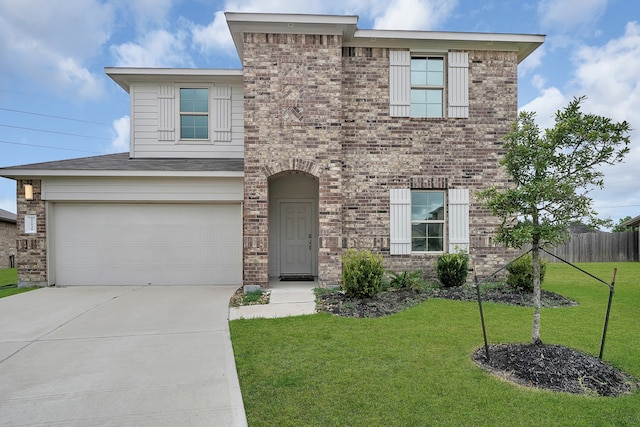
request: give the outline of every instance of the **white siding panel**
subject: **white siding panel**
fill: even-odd
[[[244,154],[244,99],[242,82],[217,85],[213,81],[210,86],[211,90],[211,142],[192,142],[179,140],[177,96],[177,84],[140,83],[132,84],[131,88],[132,112],[132,147],[131,152],[133,157],[156,158],[176,157],[183,158],[242,158]]]
[[[160,85],[157,102],[159,111],[157,128],[159,141],[174,141],[176,137],[176,110],[175,87],[172,83],[171,85]]]
[[[411,191],[408,189],[390,189],[390,255],[407,255],[411,253]]]
[[[469,114],[468,65],[468,52],[449,52],[448,59],[448,116],[452,118],[467,118]]]
[[[80,177],[78,178],[48,178],[43,180],[42,199],[49,201],[134,201],[157,202],[214,202],[243,201],[243,178],[152,178],[146,177],[134,178],[114,177],[94,178]]]
[[[410,89],[411,79],[411,72],[410,68],[411,62],[411,56],[409,51],[398,51],[390,50],[390,78],[389,85],[390,107],[390,116],[395,117],[409,117],[411,109],[411,93]]]
[[[119,204],[55,203],[53,219],[54,238],[52,243],[55,254],[54,269],[55,285],[240,285],[242,280],[242,216],[240,203],[232,204],[153,204],[131,203]]]
[[[469,251],[469,189],[448,189],[449,225],[449,252],[453,253],[458,250]]]

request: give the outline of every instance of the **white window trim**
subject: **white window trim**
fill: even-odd
[[[410,71],[412,71],[411,66],[411,62],[415,59],[425,59],[428,61],[429,58],[441,58],[443,62],[442,81],[442,85],[435,86],[433,85],[414,85],[412,82],[410,76],[410,92],[414,90],[442,90],[441,103],[441,116],[415,116],[410,113],[410,117],[415,118],[427,118],[431,119],[446,118],[448,109],[447,104],[448,96],[447,92],[448,72],[447,73],[448,68],[447,55],[440,53],[420,53],[411,51],[410,54]],[[410,98],[410,104],[411,110],[414,108]]]
[[[213,85],[209,84],[181,83],[177,83],[175,91],[176,119],[175,125],[176,139],[176,143],[181,144],[211,144],[213,140],[212,137],[212,125]],[[203,113],[196,113],[188,112],[182,113],[180,110],[181,99],[180,94],[181,89],[208,89],[208,111],[206,114],[208,118],[207,123],[208,127],[207,131],[208,137],[200,139],[198,138],[182,138],[181,119],[182,115],[206,115]]]
[[[427,250],[423,251],[413,251],[413,237],[411,237],[411,254],[441,254],[445,252],[447,240],[448,218],[448,203],[447,192],[446,190],[432,189],[411,189],[411,194],[418,192],[431,193],[442,193],[444,201],[444,218],[441,220],[422,220],[418,221],[411,218],[411,229],[414,224],[442,224],[442,251],[431,251]],[[410,208],[414,208],[412,204]]]

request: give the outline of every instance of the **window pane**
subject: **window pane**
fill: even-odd
[[[427,106],[424,104],[412,104],[411,107],[411,117],[419,117],[417,118],[423,117],[427,117]]]
[[[204,88],[180,88],[180,112],[200,112],[204,113],[208,112],[208,89]]]
[[[411,61],[411,68],[412,70],[421,71],[426,71],[427,69],[427,59],[425,58],[412,58]]]
[[[427,244],[427,251],[440,252],[444,251],[443,250],[443,239],[439,238],[429,238]]]
[[[412,239],[412,249],[410,249],[414,252],[425,252],[426,250],[426,239]]]
[[[412,224],[412,238],[423,238],[423,239],[427,237],[427,224],[423,223],[420,223],[416,224]]]
[[[443,251],[443,224],[428,224],[428,228],[427,251]]]
[[[431,71],[427,73],[426,80],[426,84],[432,86],[442,86],[443,84],[443,73],[441,72],[431,72]]]
[[[427,101],[427,91],[423,89],[412,89],[411,92],[411,103],[414,104],[425,104]]]
[[[440,57],[432,57],[428,58],[428,71],[438,71],[442,73],[444,69],[444,58]]]
[[[443,224],[441,223],[429,223],[431,224],[426,224],[427,226],[428,237],[431,239],[432,238],[437,238],[442,239],[443,237]]]
[[[427,212],[426,208],[427,200],[427,192],[411,192],[412,202],[412,221],[419,221],[427,219]]]
[[[427,83],[427,76],[426,72],[420,71],[414,71],[412,68],[411,75],[411,84],[414,85],[426,85]]]
[[[183,115],[180,117],[181,123],[181,139],[208,139],[208,115]]]
[[[444,220],[444,192],[430,192],[428,193],[424,193],[428,195],[428,204],[429,214],[430,214],[428,219],[433,220]]]

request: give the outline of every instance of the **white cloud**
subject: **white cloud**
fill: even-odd
[[[567,98],[557,87],[552,87],[548,88],[541,88],[541,92],[539,96],[534,99],[520,108],[521,111],[536,112],[536,121],[541,128],[542,129],[551,128],[554,124],[556,111],[566,106],[568,102]],[[534,80],[535,80],[534,84],[540,84],[540,77],[535,77]]]
[[[457,1],[453,0],[397,0],[390,3],[381,16],[377,16],[374,21],[374,28],[379,29],[426,30],[434,29],[449,17],[457,5]]]
[[[130,117],[127,115],[113,121],[113,128],[115,132],[116,136],[112,142],[112,148],[116,151],[120,152],[129,150],[130,140]]]
[[[541,24],[545,28],[553,29],[556,32],[566,33],[581,27],[590,26],[604,13],[607,4],[607,0],[544,0],[539,3],[538,12]]]
[[[518,66],[518,72],[520,78],[527,75],[530,72],[538,67],[542,64],[542,60],[546,54],[546,50],[544,46],[541,46],[533,52],[522,62]]]
[[[580,93],[588,96],[587,104],[591,110],[600,114],[606,114],[618,120],[635,120],[634,127],[640,126],[637,113],[640,109],[640,76],[638,72],[640,68],[640,25],[635,22],[627,23],[625,33],[621,38],[612,40],[602,47],[584,47],[576,53],[574,60],[577,66],[574,83],[578,88]]]
[[[76,93],[82,97],[94,97],[100,94],[102,90],[99,76],[90,72],[86,64],[99,53],[111,34],[114,21],[114,11],[110,5],[96,0],[70,0],[62,2],[53,2],[45,0],[22,0],[19,5],[9,0],[0,0],[0,67],[7,73],[26,76],[49,85],[62,93]]]
[[[194,45],[204,52],[212,51],[216,49],[224,49],[230,53],[235,52],[233,42],[223,11],[217,11],[214,18],[207,26],[195,25],[192,29],[192,37]]]
[[[186,52],[185,42],[187,35],[184,31],[178,31],[176,35],[164,30],[156,30],[146,33],[138,42],[128,42],[116,46],[112,46],[111,50],[116,60],[116,66],[123,67],[176,67],[193,66],[192,60]]]

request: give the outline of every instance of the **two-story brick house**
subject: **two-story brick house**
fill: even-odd
[[[242,63],[240,70],[107,68],[105,72],[131,96],[131,149],[127,153],[11,167],[0,170],[0,175],[18,180],[18,265],[20,281],[47,285],[100,284],[238,284],[268,286],[270,277],[316,277],[320,285],[340,283],[342,251],[346,248],[368,249],[383,255],[387,269],[432,271],[433,262],[443,251],[468,250],[482,272],[502,263],[510,252],[491,243],[497,223],[474,199],[475,192],[488,186],[509,184],[497,162],[502,153],[502,140],[517,115],[517,65],[545,41],[541,35],[359,30],[355,16],[226,13],[226,18]],[[34,192],[31,200],[25,199],[25,185]]]

